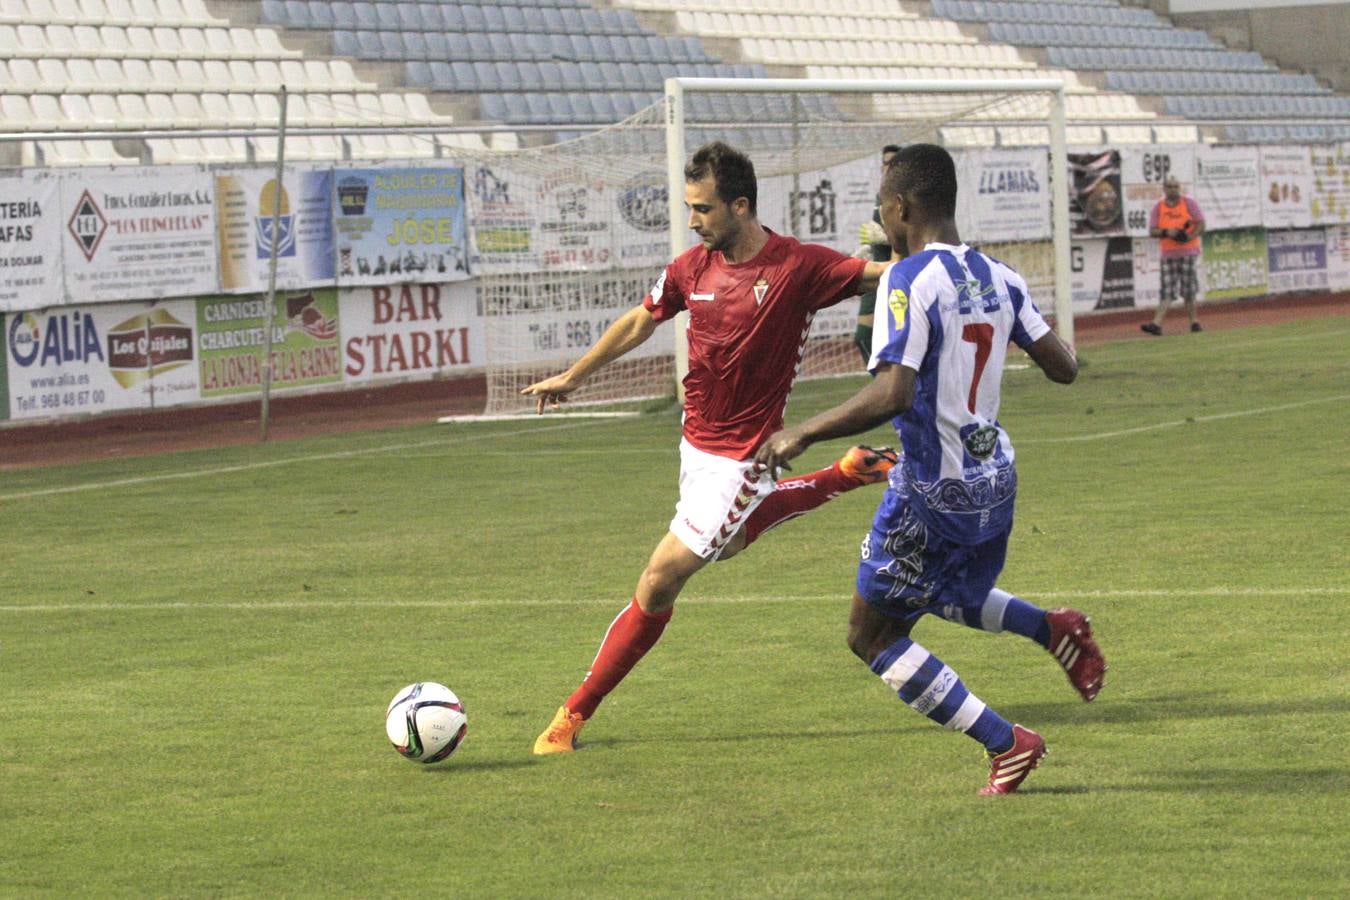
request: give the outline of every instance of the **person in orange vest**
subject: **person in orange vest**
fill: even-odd
[[[1162,335],[1162,324],[1171,302],[1179,298],[1184,300],[1192,332],[1201,332],[1196,309],[1197,280],[1196,262],[1201,252],[1200,236],[1204,231],[1204,218],[1199,206],[1191,197],[1182,195],[1179,178],[1169,174],[1164,181],[1164,197],[1151,210],[1149,222],[1149,236],[1160,239],[1161,284],[1159,306],[1151,322],[1141,325],[1141,330],[1156,336]]]

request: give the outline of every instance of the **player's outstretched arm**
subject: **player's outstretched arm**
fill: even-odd
[[[756,462],[775,468],[789,468],[788,461],[799,455],[812,444],[824,440],[851,435],[866,431],[908,410],[913,402],[916,371],[905,366],[883,362],[878,367],[875,378],[851,398],[838,406],[815,416],[800,425],[773,433],[756,451]]]
[[[1050,380],[1064,384],[1072,383],[1076,377],[1078,369],[1076,354],[1051,330],[1026,348],[1026,352],[1042,370]]]
[[[867,293],[875,291],[885,270],[889,266],[890,262],[868,262],[860,279],[857,288],[857,293]]]
[[[556,408],[595,371],[645,342],[655,330],[657,323],[645,306],[639,305],[631,309],[610,325],[590,349],[566,371],[528,386],[521,391],[522,395],[537,397],[537,412],[542,414],[547,406]]]

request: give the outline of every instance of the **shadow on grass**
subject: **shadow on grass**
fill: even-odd
[[[485,759],[470,759],[464,760],[458,759],[445,763],[427,766],[424,771],[429,774],[444,775],[452,775],[457,772],[470,771],[482,771],[503,770],[521,768],[536,764],[537,758],[530,755],[519,758]]]
[[[1135,784],[1111,784],[1038,786],[1030,781],[1018,794],[1072,795],[1100,793],[1165,793],[1211,795],[1216,792],[1227,793],[1296,795],[1301,794],[1332,795],[1345,792],[1350,778],[1345,771],[1333,768],[1299,769],[1256,768],[1252,769],[1204,769],[1159,771],[1150,775],[1150,780]]]
[[[1265,717],[1318,714],[1344,714],[1350,712],[1350,697],[1293,698],[1268,700],[1231,698],[1217,691],[1113,701],[1106,692],[1090,705],[1070,701],[1009,705],[1008,712],[1015,712],[1015,718],[1034,727],[1049,724],[1101,724],[1179,721],[1221,718]]]
[[[920,726],[927,724],[925,720],[915,725],[879,722],[876,727],[846,730],[813,730],[788,732],[768,731],[714,734],[682,734],[673,740],[696,742],[702,744],[774,741],[799,743],[803,741],[827,739],[840,739],[896,735],[913,730],[919,730]],[[672,742],[671,734],[657,735],[652,736],[630,737],[604,737],[585,740],[579,748],[592,747],[597,748]]]

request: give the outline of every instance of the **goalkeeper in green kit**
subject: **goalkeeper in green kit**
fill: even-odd
[[[892,248],[880,223],[879,205],[880,199],[879,194],[871,218],[860,225],[859,233],[859,248],[853,253],[854,257],[877,262],[886,262],[904,257],[904,248]],[[871,356],[875,292],[863,292],[860,300],[854,340],[865,367]],[[884,174],[886,164],[902,149],[898,145],[888,144],[881,150],[881,169]]]

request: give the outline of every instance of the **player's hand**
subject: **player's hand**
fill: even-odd
[[[809,445],[796,429],[784,429],[773,434],[760,446],[755,455],[755,461],[771,470],[776,475],[779,470],[791,470],[788,461],[800,455]]]
[[[883,227],[875,221],[869,219],[860,226],[859,233],[859,243],[865,246],[876,244],[888,244],[889,240]]]
[[[566,373],[562,373],[532,384],[521,390],[521,394],[525,396],[533,396],[537,398],[537,414],[543,414],[546,406],[553,409],[558,409],[567,398],[568,394],[580,385]]]

